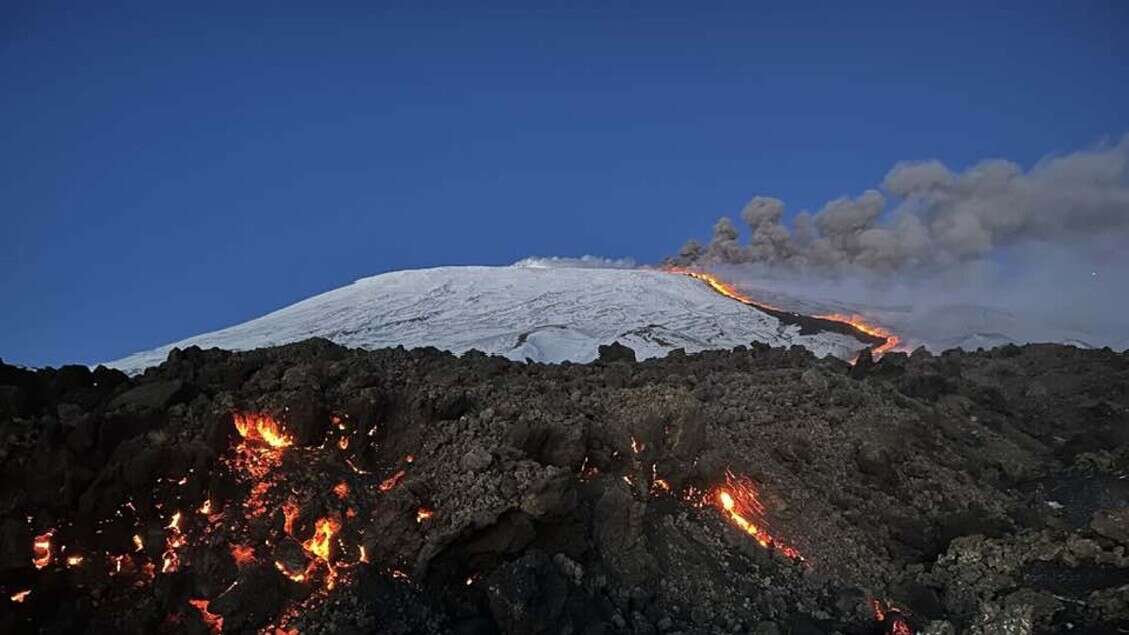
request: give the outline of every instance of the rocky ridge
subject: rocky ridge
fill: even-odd
[[[1129,354],[1051,345],[1006,346],[992,351],[865,355],[854,366],[802,350],[754,346],[636,361],[630,348],[610,345],[593,364],[524,364],[471,351],[459,357],[433,349],[353,351],[320,339],[240,353],[192,348],[172,351],[164,363],[132,378],[111,369],[72,366],[34,371],[0,365],[0,590],[0,630],[154,632],[254,632],[269,626],[306,632],[725,633],[980,633],[1121,632],[1129,622]],[[290,445],[251,451],[234,424],[239,413],[261,413],[279,422]],[[737,525],[718,495],[741,482],[755,494],[746,510],[768,541]],[[322,559],[317,540],[328,518],[338,523]]]

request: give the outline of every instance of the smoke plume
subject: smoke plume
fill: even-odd
[[[798,212],[789,228],[783,221],[785,203],[775,198],[755,195],[739,214],[751,234],[747,243],[741,243],[737,226],[726,216],[717,221],[708,245],[690,240],[671,261],[675,264],[707,266],[754,263],[776,269],[824,275],[851,272],[878,273],[937,272],[980,260],[989,260],[1013,247],[1043,243],[1069,248],[1084,248],[1092,241],[1125,245],[1129,234],[1129,135],[1118,143],[1044,159],[1027,171],[1012,161],[989,159],[957,173],[937,160],[896,163],[876,189],[869,189],[856,197],[843,197],[827,202],[817,213]]]
[[[814,214],[802,211],[785,225],[783,200],[764,196],[753,197],[739,214],[750,238],[742,242],[737,225],[728,218],[719,219],[707,244],[689,241],[668,264],[710,269],[759,294],[784,293],[767,299],[795,310],[820,310],[812,305],[790,305],[803,297],[815,303],[845,302],[877,317],[911,340],[930,343],[931,348],[972,345],[956,336],[974,332],[987,341],[1068,341],[1123,350],[1129,344],[1129,158],[1129,135],[1118,142],[1044,159],[1026,171],[1014,162],[994,158],[957,172],[937,160],[897,163],[876,188],[828,202]],[[937,335],[947,329],[955,334],[946,340]]]

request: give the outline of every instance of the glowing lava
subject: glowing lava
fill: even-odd
[[[386,492],[395,488],[406,475],[406,470],[400,470],[380,483],[379,488],[380,492]]]
[[[348,497],[349,491],[348,484],[342,480],[341,482],[334,486],[333,491],[336,496],[340,499],[343,500]]]
[[[310,539],[302,543],[304,548],[313,555],[324,561],[329,562],[329,558],[331,543],[333,537],[341,527],[340,521],[331,516],[318,519],[315,524],[315,533]]]
[[[191,599],[187,602],[194,607],[200,612],[201,618],[213,633],[218,633],[222,632],[223,626],[223,617],[219,615],[211,613],[208,609],[209,605],[209,601],[204,599]]]
[[[273,448],[284,448],[293,445],[293,437],[286,433],[279,422],[269,415],[252,413],[234,413],[233,416],[236,429],[242,437],[250,441],[260,441]]]
[[[698,280],[704,282],[716,292],[731,299],[750,305],[767,308],[778,311],[783,311],[783,309],[754,300],[750,297],[743,294],[739,291],[731,284],[722,280],[711,274],[704,272],[681,268],[669,268],[665,271],[685,275]]]
[[[813,316],[817,318],[846,323],[865,334],[880,338],[885,338],[885,342],[873,349],[872,354],[878,356],[898,346],[900,338],[884,327],[868,323],[864,317],[856,314],[830,314],[826,315]]]
[[[435,514],[432,510],[426,507],[420,507],[417,511],[417,515],[416,517],[417,523],[421,523],[425,520],[429,519]]]
[[[752,481],[744,477],[736,477],[727,472],[726,484],[718,489],[715,497],[717,506],[730,520],[735,525],[754,539],[763,547],[776,549],[788,557],[803,560],[797,550],[782,543],[769,533],[763,519],[764,509],[755,486]]]
[[[33,543],[33,563],[36,569],[42,569],[51,563],[52,557],[52,539],[54,530],[50,530],[42,534],[35,536]]]
[[[238,566],[241,567],[245,566],[254,562],[255,558],[255,552],[253,547],[249,545],[243,545],[237,544],[231,546],[230,550],[233,558]]]
[[[826,315],[811,316],[817,319],[832,321],[846,324],[867,335],[886,340],[882,344],[874,348],[872,354],[878,356],[898,346],[900,342],[900,338],[885,328],[869,322],[865,317],[855,314],[830,314]],[[664,270],[673,273],[681,274],[702,281],[719,294],[751,306],[789,313],[785,310],[753,299],[741,293],[731,284],[724,281],[709,273],[677,267],[672,267]]]
[[[26,598],[31,594],[31,590],[30,589],[26,590],[23,590],[15,593],[10,596],[11,601],[15,603],[23,603]]]

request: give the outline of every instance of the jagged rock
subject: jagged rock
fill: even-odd
[[[210,603],[209,610],[223,617],[225,631],[248,632],[256,630],[264,626],[277,616],[285,599],[283,586],[285,579],[272,564],[262,564],[243,571],[239,576],[238,583]]]
[[[804,384],[813,390],[821,392],[827,390],[829,383],[828,379],[816,368],[811,368],[802,372],[801,380]]]
[[[25,522],[20,522],[13,518],[8,518],[0,522],[0,573],[4,573],[25,568],[29,565],[29,546],[32,541],[32,535]]]
[[[616,362],[636,362],[636,355],[634,350],[616,341],[609,345],[600,345],[598,348],[598,360],[605,363]]]
[[[460,460],[459,465],[461,469],[465,471],[476,472],[486,469],[492,463],[493,458],[490,452],[480,447],[474,447],[467,451]]]
[[[0,461],[6,486],[0,521],[0,564],[6,590],[25,580],[35,599],[0,611],[0,630],[9,630],[6,615],[28,616],[27,627],[47,632],[150,632],[207,628],[187,598],[206,598],[231,630],[249,631],[276,620],[285,606],[305,603],[287,625],[305,632],[529,632],[694,632],[777,631],[863,633],[880,631],[869,597],[904,608],[918,630],[1010,628],[1028,618],[1041,633],[1073,623],[1077,632],[1094,632],[1129,619],[1129,603],[1117,594],[1129,578],[1124,529],[1125,485],[1119,480],[1129,449],[1119,418],[1129,411],[1129,357],[1118,353],[1032,346],[1016,350],[884,357],[858,382],[845,380],[846,363],[768,346],[680,355],[638,363],[522,364],[480,355],[454,356],[434,349],[353,351],[318,342],[242,353],[186,349],[141,377],[0,367],[0,381],[20,394],[20,418],[0,421]],[[805,556],[804,565],[760,545],[723,510],[717,493],[729,473],[756,492],[742,513]],[[239,410],[267,413],[300,442],[282,452],[237,437],[231,415]],[[56,544],[90,557],[80,570],[56,562],[39,572],[30,564],[30,536],[54,527]],[[326,518],[342,523],[329,545],[339,585],[326,594],[326,566],[302,547]],[[161,573],[173,514],[179,511],[190,543],[179,549],[180,569]],[[160,407],[132,404],[139,388],[183,381],[183,392]],[[313,562],[309,582],[290,581],[275,568],[276,561],[293,571]],[[121,577],[109,576],[104,563],[129,555]],[[255,557],[236,566],[232,548],[253,545]],[[287,534],[284,507],[291,497],[300,508]],[[157,569],[145,584],[137,566]]]
[[[1125,545],[1129,545],[1129,508],[1119,508],[1096,511],[1093,515],[1090,526],[1097,533]]]
[[[857,379],[861,379],[865,377],[875,365],[871,348],[867,348],[860,352],[853,365],[850,369],[848,373],[851,378]]]
[[[175,380],[157,381],[141,384],[112,399],[107,407],[111,410],[121,409],[132,410],[161,410],[176,402],[185,395],[185,384],[182,380],[174,379]]]
[[[635,585],[643,583],[653,575],[657,563],[648,550],[642,524],[646,509],[643,503],[634,501],[627,489],[617,486],[608,488],[596,504],[593,520],[596,542],[607,565],[628,584]]]
[[[551,472],[548,476],[532,486],[522,501],[521,509],[534,518],[558,518],[568,515],[577,507],[577,494],[575,490],[575,480],[569,472],[561,471]]]
[[[568,586],[544,552],[533,550],[521,558],[497,570],[488,581],[488,594],[491,613],[503,632],[528,633],[560,632],[560,625],[558,621],[568,596]]]

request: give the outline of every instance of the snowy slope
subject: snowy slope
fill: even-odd
[[[242,350],[282,344],[320,335],[345,346],[371,349],[401,345],[408,347],[432,346],[460,353],[472,348],[518,360],[587,362],[597,358],[597,346],[618,340],[634,349],[640,358],[660,356],[677,347],[693,352],[761,341],[775,346],[801,344],[819,355],[832,354],[848,360],[865,345],[850,337],[829,333],[800,336],[797,327],[782,325],[777,319],[711,291],[705,284],[685,276],[652,270],[515,267],[448,267],[393,272],[370,277],[308,299],[242,324],[189,338],[106,364],[133,373],[163,362],[171,348],[195,346]]]

